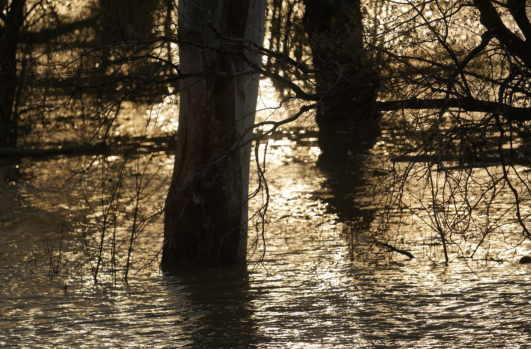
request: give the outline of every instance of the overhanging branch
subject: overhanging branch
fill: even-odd
[[[392,101],[376,102],[375,108],[380,111],[389,111],[407,109],[412,109],[419,110],[426,109],[457,108],[469,112],[476,112],[493,113],[499,110],[504,117],[519,122],[531,121],[531,108],[523,108],[515,107],[505,104],[500,104],[499,102],[475,100],[470,100],[450,98],[451,99],[411,99]]]

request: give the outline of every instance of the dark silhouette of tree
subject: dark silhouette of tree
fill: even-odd
[[[19,39],[25,16],[25,12],[26,0],[13,0],[8,4],[6,0],[0,3],[0,19],[2,22],[0,25],[0,147],[16,147],[18,134],[18,114],[15,105],[15,100],[19,83],[17,75],[18,71],[18,62],[17,58]]]
[[[322,100],[316,114],[316,119],[320,132],[320,144],[324,156],[338,152],[338,148],[345,147],[344,143],[357,144],[364,142],[373,143],[379,131],[377,125],[378,111],[374,108],[374,104],[380,84],[377,67],[377,59],[367,46],[364,39],[366,30],[363,25],[362,5],[360,0],[329,0],[323,1],[305,0],[304,4],[306,8],[303,19],[312,52],[313,67],[320,71],[315,74],[315,91],[319,94],[325,96]],[[345,105],[345,101],[355,101],[355,106]],[[363,139],[358,138],[363,135]]]

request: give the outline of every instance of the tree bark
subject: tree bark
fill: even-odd
[[[244,132],[253,124],[258,92],[259,75],[231,79],[219,77],[185,79],[181,86],[179,123],[174,171],[172,181],[166,202],[165,219],[165,239],[162,258],[163,263],[178,263],[221,264],[245,261],[247,244],[247,208],[250,162],[250,144],[233,149],[234,145],[246,143],[251,135],[242,138]],[[178,6],[179,17],[180,69],[183,74],[201,71],[235,73],[249,69],[242,58],[243,52],[235,45],[230,45],[232,53],[196,49],[193,44],[218,48],[228,44],[219,35],[250,40],[262,45],[265,16],[265,0],[180,0]],[[254,61],[260,62],[261,58],[257,56]]]
[[[5,15],[4,25],[0,27],[0,147],[17,147],[17,141],[18,115],[14,108],[14,104],[17,87],[19,82],[17,76],[17,52],[20,32],[24,19],[24,11],[26,0],[13,0],[7,8],[7,12]],[[6,5],[2,3],[1,10]]]

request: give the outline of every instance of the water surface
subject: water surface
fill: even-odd
[[[0,260],[0,347],[55,348],[145,347],[154,348],[445,348],[526,347],[531,339],[531,266],[516,264],[517,256],[526,251],[527,245],[495,244],[503,237],[493,238],[492,253],[505,258],[492,261],[487,258],[455,259],[446,266],[438,242],[420,220],[400,225],[396,214],[386,235],[375,235],[380,224],[375,209],[378,202],[361,184],[367,185],[376,178],[371,170],[357,172],[357,180],[345,186],[345,179],[331,167],[316,164],[320,153],[314,133],[290,129],[270,140],[267,167],[271,197],[264,245],[252,230],[249,243],[251,262],[246,268],[159,272],[157,255],[162,242],[161,219],[156,217],[139,233],[128,282],[123,281],[128,237],[131,232],[131,209],[140,172],[152,180],[140,197],[142,219],[160,208],[174,159],[161,148],[152,155],[140,154],[121,171],[122,155],[109,155],[106,169],[70,183],[60,190],[70,170],[80,166],[77,159],[64,157],[4,162],[1,167]],[[95,257],[104,217],[112,221],[111,208],[122,215],[115,228],[107,228],[106,249],[100,264],[98,283],[94,284]],[[122,171],[126,184],[119,199],[113,203],[99,188],[103,177],[107,189],[112,188],[112,176]],[[412,260],[374,245],[368,237],[375,236],[406,249],[417,257]],[[382,153],[382,143],[393,138],[384,132],[368,158]],[[339,201],[338,187],[349,189]],[[113,235],[117,246],[114,255],[110,251]],[[89,242],[84,244],[83,229]]]

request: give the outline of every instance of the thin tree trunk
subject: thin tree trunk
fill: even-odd
[[[245,142],[249,136],[242,140],[242,133],[253,124],[258,91],[259,76],[246,76],[233,79],[221,78],[188,78],[181,86],[179,124],[174,172],[166,203],[165,220],[165,240],[162,259],[163,263],[186,263],[215,264],[245,261],[247,240],[247,203],[250,161],[250,144],[235,151],[228,152],[234,144]],[[223,43],[209,25],[225,36],[250,40],[262,45],[265,16],[265,0],[179,0],[179,15],[180,67],[183,74],[201,71],[215,71],[233,73],[249,69],[235,46],[233,54],[218,53],[213,50],[199,50],[183,43],[191,43],[218,47]]]

